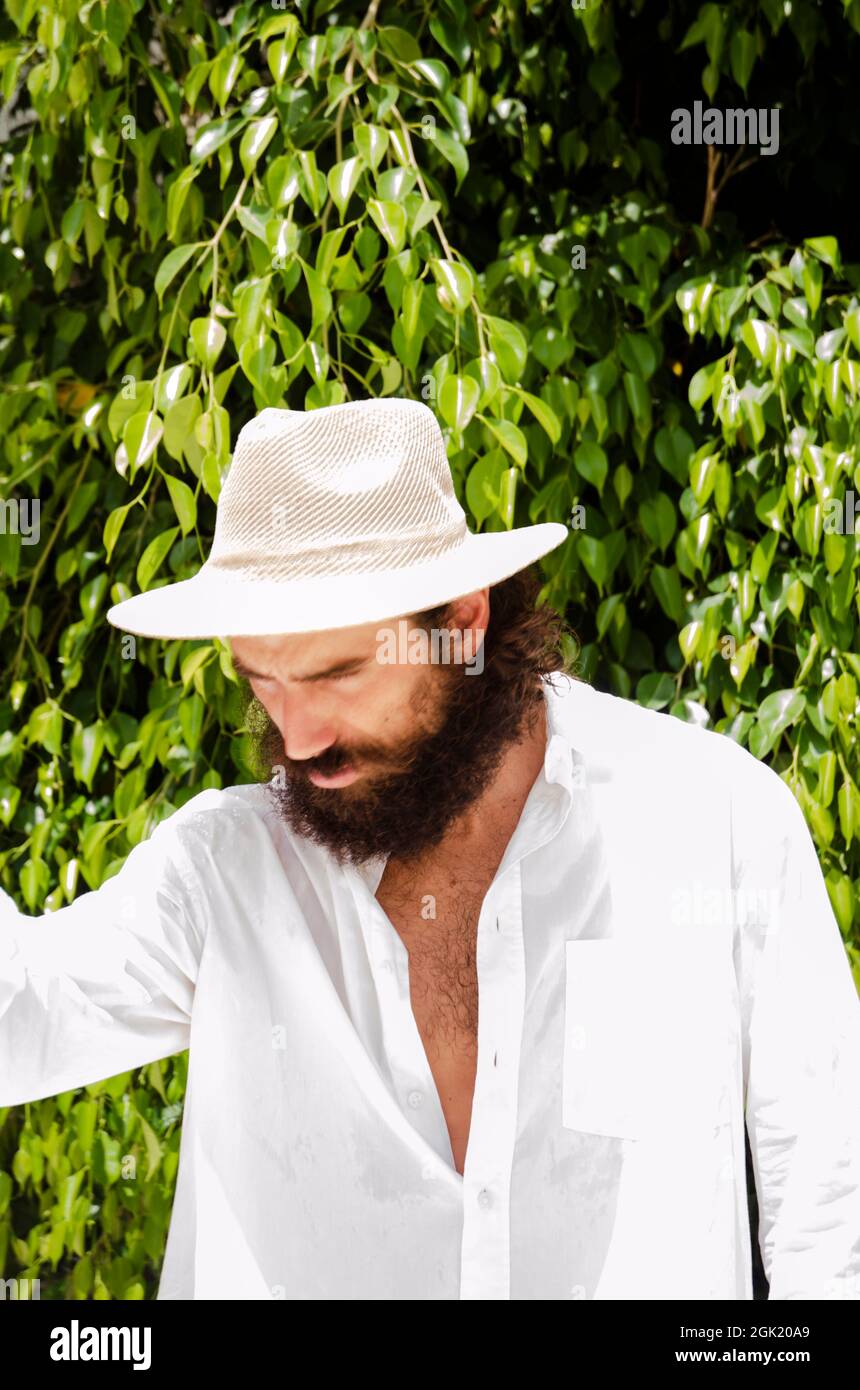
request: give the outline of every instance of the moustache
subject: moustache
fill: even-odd
[[[359,749],[345,749],[341,747],[332,747],[314,758],[302,759],[291,759],[284,754],[282,759],[286,773],[305,778],[311,773],[318,773],[324,776],[330,776],[348,767],[357,767],[364,761],[389,767],[391,760],[384,751],[374,747],[363,747]]]

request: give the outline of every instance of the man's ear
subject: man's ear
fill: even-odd
[[[489,586],[456,599],[450,607],[449,625],[462,630],[474,628],[485,630],[488,624],[490,607],[489,598]]]

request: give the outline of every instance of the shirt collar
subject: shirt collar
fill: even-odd
[[[567,722],[563,717],[563,698],[572,682],[570,677],[561,676],[558,685],[551,684],[549,677],[542,677],[547,721],[547,740],[543,771],[544,777],[547,783],[560,785],[569,796],[572,792],[574,780],[573,766],[580,758],[580,754],[572,742],[566,726]]]
[[[574,763],[578,756],[565,726],[563,699],[567,691],[567,677],[562,677],[556,687],[545,675],[542,679],[546,716],[546,749],[543,765],[531,788],[520,818],[502,857],[497,874],[501,874],[528,854],[544,845],[558,834],[568,817],[571,808],[574,785]]]
[[[572,682],[570,677],[563,675],[552,678],[559,684],[551,684],[547,676],[542,677],[546,715],[546,750],[542,769],[534,783],[517,826],[506,849],[499,871],[534,847],[536,834],[544,841],[556,833],[567,818],[574,786],[574,764],[582,761],[581,752],[576,749],[567,732],[562,702]],[[388,856],[382,855],[353,866],[373,895],[380,883]],[[558,793],[549,789],[559,787]]]

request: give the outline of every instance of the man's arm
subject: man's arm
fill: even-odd
[[[760,1210],[759,1241],[771,1299],[860,1299],[860,1003],[809,830],[792,791],[774,772],[762,766],[746,792],[746,806],[736,813],[735,850],[741,869],[737,886],[742,918],[738,942],[744,1033],[744,1072],[747,1122]]]
[[[195,910],[192,871],[171,817],[156,829],[152,837],[134,848],[119,873],[58,912],[31,918],[18,913],[11,899],[0,891],[0,1106],[13,1105],[58,1094],[186,1049],[189,1041],[191,1009],[203,938],[199,907]]]

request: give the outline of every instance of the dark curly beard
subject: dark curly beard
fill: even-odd
[[[406,862],[437,846],[451,825],[481,796],[499,770],[508,749],[532,729],[544,703],[539,676],[524,682],[524,673],[503,663],[491,663],[481,674],[467,675],[465,664],[429,665],[413,703],[416,731],[396,745],[378,744],[329,749],[317,759],[289,760],[279,730],[255,699],[249,708],[247,726],[260,767],[276,774],[268,790],[280,815],[294,833],[326,849],[339,862],[359,863],[387,855]],[[319,788],[308,780],[308,770],[331,773],[352,760],[371,759],[393,769],[380,775],[369,774],[344,788]]]

